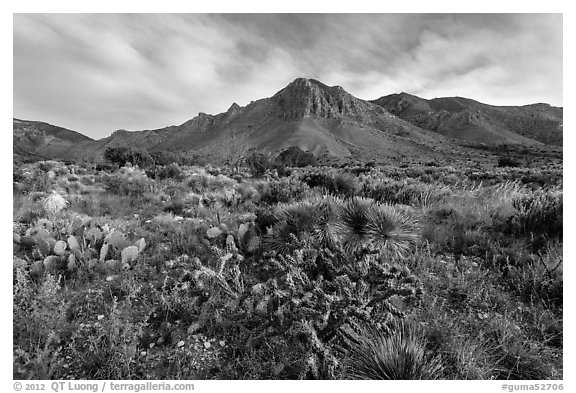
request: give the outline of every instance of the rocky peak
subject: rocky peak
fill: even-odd
[[[235,102],[234,102],[227,111],[229,113],[235,113],[242,108]]]
[[[358,114],[358,100],[339,86],[330,87],[314,79],[298,78],[272,97],[276,107],[276,112],[279,117],[286,119],[294,119],[306,117],[313,117],[334,118]]]
[[[184,123],[180,126],[186,129],[191,128],[204,129],[211,125],[214,121],[214,116],[206,113],[200,112],[197,116],[190,120]]]
[[[228,120],[229,119],[236,116],[242,109],[235,101],[230,107],[225,114],[225,116]]]

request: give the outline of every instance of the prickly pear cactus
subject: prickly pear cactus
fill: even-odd
[[[54,246],[54,253],[59,256],[63,256],[65,254],[67,246],[67,243],[61,240],[59,241],[57,241]]]
[[[80,248],[78,241],[75,236],[72,235],[68,237],[68,245],[71,250],[79,250]]]
[[[139,254],[138,247],[134,246],[129,246],[122,250],[121,256],[122,264],[129,264],[136,260]]]
[[[138,242],[137,248],[138,246],[138,252],[142,252],[145,248],[146,247],[146,243],[144,238],[141,238]]]
[[[109,244],[107,243],[105,243],[102,247],[100,251],[99,260],[100,262],[104,262],[107,256],[109,248]]]

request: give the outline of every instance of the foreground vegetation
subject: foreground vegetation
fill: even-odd
[[[163,165],[145,171],[131,165],[94,169],[50,161],[23,165],[14,171],[14,306],[14,379],[550,379],[562,379],[563,308],[562,221],[562,169],[496,167],[488,170],[427,166],[382,166],[281,168],[281,177],[254,158],[250,169]]]

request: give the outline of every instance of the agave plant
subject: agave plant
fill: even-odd
[[[346,369],[346,376],[351,379],[374,380],[424,380],[439,379],[443,367],[439,357],[427,357],[425,346],[426,342],[422,335],[410,325],[403,322],[395,322],[387,330],[370,327],[364,327],[355,338],[350,339]]]

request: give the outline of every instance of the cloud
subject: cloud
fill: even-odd
[[[562,15],[530,15],[363,14],[191,14],[85,14],[15,14],[14,19],[14,108],[16,117],[46,121],[74,129],[96,138],[107,136],[116,129],[147,129],[182,123],[200,112],[216,113],[226,110],[233,101],[245,106],[252,100],[270,96],[297,77],[312,77],[333,85],[340,85],[359,98],[372,99],[395,92],[404,91],[426,97],[457,95],[499,105],[541,102],[562,105]]]

